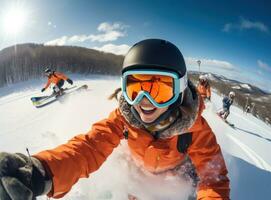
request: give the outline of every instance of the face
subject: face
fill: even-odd
[[[45,73],[46,78],[47,77],[50,77],[51,73]]]
[[[157,118],[165,112],[167,111],[169,106],[162,108],[158,108],[153,105],[148,99],[144,97],[140,102],[139,104],[134,105],[135,110],[137,111],[142,121],[146,123],[150,123],[154,122]]]
[[[205,82],[205,80],[203,79],[199,79],[200,84],[204,84]]]

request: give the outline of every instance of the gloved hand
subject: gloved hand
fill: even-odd
[[[41,92],[44,92],[45,90],[45,88],[43,88],[42,87]]]
[[[67,79],[67,82],[72,85],[73,85],[73,81],[71,79]]]
[[[211,97],[207,97],[207,100],[211,101]]]
[[[41,163],[38,159],[31,157],[31,158],[25,155],[17,153],[13,154],[2,152],[0,154],[0,199],[7,200],[33,200],[37,196],[44,194],[46,194],[51,190],[52,184],[51,178],[49,178],[44,169]]]

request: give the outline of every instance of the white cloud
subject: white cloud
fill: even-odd
[[[98,27],[98,31],[104,32],[108,32],[116,30],[125,30],[125,29],[130,26],[128,26],[121,23],[115,23],[111,24],[107,22],[105,22],[101,23]]]
[[[82,42],[83,42],[89,39],[89,36],[85,35],[75,35],[70,37],[69,37],[67,42],[71,43]]]
[[[104,42],[113,41],[117,40],[118,38],[126,36],[125,35],[125,33],[119,31],[115,31],[114,30],[107,32],[103,34],[91,35],[89,35],[89,39],[92,41]]]
[[[264,71],[268,71],[271,72],[271,66],[270,66],[266,63],[260,60],[257,60],[257,63],[260,68],[266,70]]]
[[[264,32],[268,32],[269,30],[267,26],[268,25],[263,24],[265,23],[254,21],[256,22],[253,22],[243,18],[241,18],[240,28],[243,29],[255,29]]]
[[[121,23],[115,23],[111,24],[107,22],[104,22],[100,24],[97,29],[100,33],[95,35],[96,34],[92,34],[88,36],[91,41],[106,42],[110,41],[114,41],[121,37],[124,37],[126,34],[126,29],[128,26]]]
[[[201,63],[200,66],[203,67],[222,68],[228,70],[233,70],[235,69],[234,65],[226,61],[217,60],[213,59],[200,59]],[[190,57],[186,57],[188,58],[185,58],[186,64],[189,65],[198,66],[197,60],[198,61],[199,59],[194,58]]]
[[[100,51],[107,52],[119,55],[125,55],[128,51],[130,48],[131,47],[125,44],[119,45],[109,44],[105,44],[107,45],[103,45],[102,47],[94,47],[92,48]]]
[[[48,45],[52,45],[61,46],[74,43],[79,42],[83,42],[88,39],[88,36],[84,35],[75,35],[70,37],[66,36],[63,36],[59,38],[49,41],[43,44]]]
[[[69,37],[67,36],[63,36],[54,40],[46,42],[45,45],[60,45],[71,44],[80,42],[84,42],[88,40],[92,41],[93,42],[97,41],[98,42],[105,42],[114,41],[126,35],[126,29],[128,26],[121,23],[115,23],[111,24],[107,22],[102,22],[97,28],[97,29],[99,33],[97,34],[92,34],[88,35],[84,34],[78,35],[74,35]]]
[[[63,36],[60,38],[58,38],[54,40],[46,42],[45,45],[51,45],[62,46],[66,44],[67,44],[68,38],[67,36]]]
[[[256,21],[251,21],[242,17],[241,17],[239,21],[240,22],[234,23],[229,23],[225,24],[222,30],[225,32],[230,32],[232,30],[236,29],[241,30],[254,29],[259,31],[268,33],[269,31],[269,27],[262,22]]]

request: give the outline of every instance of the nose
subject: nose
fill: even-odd
[[[153,106],[151,102],[149,101],[150,100],[145,97],[144,96],[142,100],[141,100],[139,104],[142,105],[149,106]]]

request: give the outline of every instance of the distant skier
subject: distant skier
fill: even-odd
[[[62,95],[63,91],[62,87],[63,87],[65,81],[72,85],[73,83],[74,82],[65,75],[61,73],[57,72],[54,71],[49,68],[46,68],[44,72],[48,79],[47,83],[44,88],[41,89],[41,92],[44,92],[52,83],[55,84],[53,88],[53,92],[57,94],[58,95]]]
[[[230,113],[230,107],[232,104],[234,100],[235,96],[235,92],[231,91],[228,96],[227,98],[227,96],[223,98],[222,103],[223,101],[223,110],[219,112],[219,114],[222,118],[226,120]]]
[[[120,143],[120,141],[126,139],[128,147],[132,157],[137,163],[141,163],[141,167],[154,174],[171,172],[188,180],[196,191],[190,199],[205,200],[229,200],[230,196],[228,173],[220,147],[217,143],[215,136],[205,119],[201,115],[204,108],[203,100],[198,94],[194,85],[187,78],[187,70],[183,56],[177,47],[168,41],[157,39],[148,39],[135,44],[129,51],[124,59],[122,73],[122,92],[119,99],[119,106],[104,119],[93,124],[91,130],[85,134],[77,135],[66,143],[50,150],[43,151],[30,157],[20,154],[0,153],[0,199],[33,199],[33,197],[46,194],[50,197],[60,198],[69,192],[74,184],[81,178],[87,177],[99,169],[113,151]],[[137,199],[132,193],[126,198]],[[116,95],[119,90],[115,90]]]
[[[211,89],[208,79],[207,81],[207,77],[204,75],[200,75],[199,78],[199,83],[197,87],[197,89],[203,99],[206,100],[206,99],[210,101],[211,99]]]
[[[245,114],[246,114],[250,113],[251,109],[251,107],[248,103],[245,107]]]

